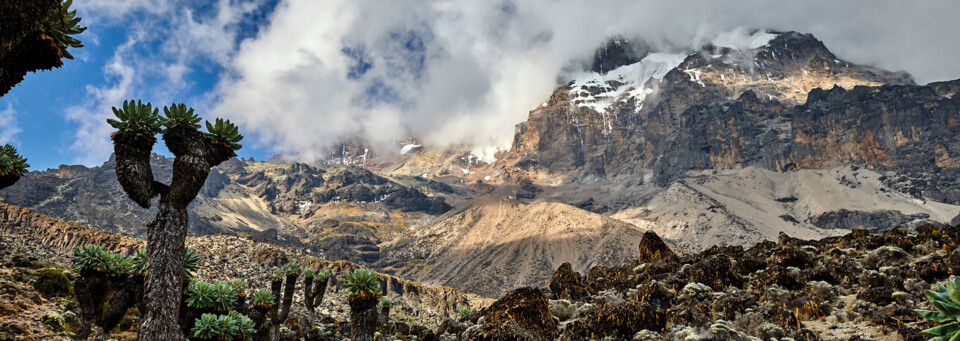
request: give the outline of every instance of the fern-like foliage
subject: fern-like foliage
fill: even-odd
[[[915,313],[924,318],[941,324],[938,326],[922,331],[923,334],[933,337],[929,341],[955,341],[960,340],[960,279],[954,278],[946,281],[946,285],[938,283],[936,291],[926,291],[925,294],[936,310],[929,310],[917,309]]]
[[[107,122],[114,128],[118,130],[110,136],[114,137],[121,135],[149,138],[153,138],[157,134],[161,132],[159,109],[154,109],[150,103],[143,104],[142,102],[130,100],[124,102],[123,106],[119,109],[115,107],[112,108],[114,114],[117,119],[108,119]]]
[[[51,37],[63,57],[69,59],[75,59],[68,51],[68,47],[77,48],[83,47],[83,44],[73,36],[84,32],[86,28],[79,25],[81,19],[76,16],[76,10],[71,10],[72,0],[66,0],[61,5],[61,9],[53,12],[49,18],[41,25],[40,30],[41,33]]]
[[[25,173],[26,173],[29,166],[26,159],[19,155],[17,149],[9,144],[0,147],[0,176],[9,175],[20,176]]]
[[[380,293],[380,285],[378,276],[370,270],[361,268],[351,272],[344,277],[343,285],[352,295],[371,296],[378,296]]]
[[[194,109],[189,107],[182,103],[178,104],[172,104],[171,106],[163,108],[164,116],[160,118],[160,124],[164,126],[167,130],[177,128],[195,130],[201,127],[200,122],[201,118],[194,113]]]
[[[239,150],[241,146],[238,142],[242,140],[243,136],[239,132],[238,127],[228,120],[224,120],[218,117],[213,125],[208,121],[205,122],[207,130],[205,136],[212,141],[216,143],[221,143],[235,150]]]
[[[190,308],[201,309],[208,309],[214,307],[215,295],[214,286],[208,283],[199,281],[191,281],[188,285],[185,293],[186,297],[185,302]]]
[[[275,297],[271,290],[267,289],[259,289],[252,294],[251,299],[251,304],[263,308],[269,308],[274,305]]]
[[[224,281],[219,281],[212,285],[212,289],[213,299],[212,306],[216,311],[225,312],[231,310],[236,306],[237,298],[236,292],[228,282]]]

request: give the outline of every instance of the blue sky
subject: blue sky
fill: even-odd
[[[390,0],[75,0],[73,5],[89,30],[80,36],[86,47],[71,51],[76,58],[59,69],[27,75],[24,81],[0,100],[0,142],[16,145],[35,171],[65,164],[100,165],[112,152],[106,120],[125,99],[141,99],[157,105],[186,102],[205,118],[225,117],[237,123],[245,137],[239,156],[265,159],[280,153],[305,163],[322,159],[345,138],[361,138],[381,153],[400,150],[396,143],[413,136],[433,147],[509,148],[516,125],[582,66],[600,44],[613,34],[643,40],[660,52],[688,52],[721,36],[744,35],[752,29],[791,30],[815,34],[839,57],[852,62],[911,72],[919,83],[960,78],[960,42],[954,37],[960,26],[954,15],[960,11],[960,2],[949,0],[908,2],[884,0],[777,2],[762,0],[719,1],[615,0],[579,1],[533,0]],[[155,151],[166,153],[161,142]]]

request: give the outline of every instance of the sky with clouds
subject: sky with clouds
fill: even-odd
[[[700,0],[694,1],[599,0],[591,1],[529,0],[460,1],[368,0],[74,0],[74,5],[88,30],[79,37],[86,46],[71,53],[77,58],[56,71],[33,74],[0,100],[0,143],[16,144],[36,170],[64,164],[99,165],[107,159],[112,149],[106,120],[125,99],[142,99],[161,106],[180,101],[194,107],[205,118],[225,117],[237,123],[246,137],[240,156],[264,159],[276,153],[294,154],[305,162],[322,157],[327,149],[343,139],[356,136],[378,145],[415,136],[433,145],[509,146],[515,126],[610,36],[620,34],[631,40],[642,40],[660,52],[683,52],[719,38],[742,36],[755,29],[792,30],[814,34],[842,59],[911,73],[919,83],[960,78],[959,20],[960,2],[948,0],[902,2],[891,0],[833,1]]]

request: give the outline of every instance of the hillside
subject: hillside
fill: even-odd
[[[628,224],[594,213],[559,203],[545,203],[527,204],[492,194],[485,194],[458,211],[450,213],[429,224],[384,245],[384,270],[394,269],[398,275],[428,284],[455,287],[462,291],[494,297],[516,287],[540,285],[549,279],[550,272],[561,264],[569,262],[582,269],[600,265],[613,265],[626,262],[634,257],[643,232]]]

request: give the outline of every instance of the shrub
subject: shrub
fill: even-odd
[[[353,295],[365,295],[376,296],[380,294],[380,285],[378,276],[370,270],[361,268],[353,271],[345,276],[343,284],[344,288],[348,290]]]
[[[71,295],[71,283],[62,270],[54,268],[48,268],[37,270],[37,278],[33,285],[34,289],[46,298],[55,297],[65,297]]]
[[[947,286],[938,282],[936,291],[926,291],[925,295],[929,299],[936,310],[927,310],[917,309],[915,313],[924,318],[941,324],[937,326],[925,330],[921,332],[927,335],[933,337],[931,340],[943,341],[960,339],[960,279],[955,278],[947,281]]]
[[[186,297],[185,301],[188,307],[198,309],[208,309],[214,306],[214,289],[212,285],[208,283],[199,281],[191,281],[188,286],[185,293]]]
[[[244,297],[246,296],[246,290],[248,286],[247,281],[243,279],[236,279],[231,282],[230,283],[231,289],[232,287],[235,291],[237,296]]]
[[[225,312],[231,310],[236,306],[237,298],[236,292],[227,281],[219,281],[212,286],[212,291],[213,297],[212,306],[216,311]]]

